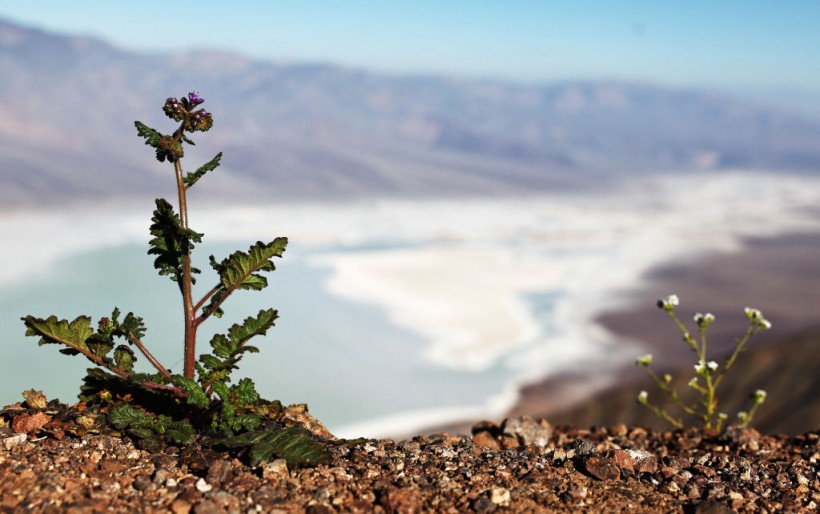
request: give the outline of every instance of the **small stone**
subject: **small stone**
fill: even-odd
[[[206,480],[202,478],[199,478],[196,483],[196,489],[201,492],[203,493],[211,491],[214,487],[212,485],[208,484]]]
[[[590,455],[596,453],[597,449],[595,445],[591,442],[585,439],[578,439],[573,443],[572,448],[575,452],[575,456],[585,456]]]
[[[635,473],[634,460],[627,451],[621,449],[617,449],[611,452],[611,457],[613,461],[620,470],[629,472],[630,473]]]
[[[182,499],[178,499],[172,502],[170,507],[171,511],[175,514],[188,514],[191,510],[192,504]]]
[[[614,480],[620,478],[620,471],[617,465],[611,459],[596,455],[590,455],[584,458],[583,463],[584,469],[592,476],[600,480]]]
[[[126,455],[126,459],[131,460],[136,460],[140,458],[142,453],[138,450],[134,449],[129,451]]]
[[[507,449],[515,449],[521,446],[520,440],[515,437],[508,435],[501,435],[501,444],[502,448]]]
[[[627,452],[633,461],[635,471],[641,473],[654,473],[657,469],[657,458],[651,453],[644,450],[627,450]]]
[[[159,467],[161,468],[157,468],[153,476],[153,483],[157,485],[163,485],[169,477],[170,473],[168,469]]]
[[[23,433],[19,434],[16,434],[12,436],[4,438],[2,440],[3,445],[6,450],[11,450],[13,447],[22,445],[27,439],[27,435]]]
[[[146,490],[153,485],[153,484],[148,475],[143,472],[135,477],[132,486],[135,490],[142,491]]]
[[[568,492],[571,497],[576,500],[581,500],[585,499],[588,493],[587,487],[577,487],[571,488]]]
[[[289,477],[286,459],[276,459],[263,465],[262,474],[264,479],[281,478],[285,478]]]
[[[702,490],[698,485],[694,484],[690,484],[686,486],[685,491],[684,491],[687,497],[693,500],[698,499],[702,497]]]
[[[233,469],[230,463],[225,460],[216,460],[209,465],[206,479],[208,483],[219,485],[229,481],[233,474]]]
[[[497,439],[488,431],[481,431],[472,436],[472,445],[479,446],[495,450],[500,450],[501,446]]]
[[[493,488],[491,492],[490,499],[493,504],[503,506],[508,506],[511,498],[510,491],[505,488]]]
[[[507,418],[503,422],[501,427],[503,434],[517,438],[521,445],[525,446],[534,445],[542,448],[546,447],[552,434],[552,427],[547,421],[543,420],[536,422],[531,416],[523,416],[515,418]]]
[[[177,480],[172,477],[169,477],[165,482],[165,487],[169,488],[173,488],[177,487],[178,483]]]
[[[493,511],[497,508],[487,496],[480,496],[474,500],[472,504],[472,507],[474,511],[480,514],[488,513]]]
[[[380,502],[387,512],[391,513],[402,514],[421,513],[421,500],[419,491],[414,489],[402,489],[394,487],[390,487],[385,492],[380,499]]]

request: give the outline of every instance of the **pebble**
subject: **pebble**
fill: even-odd
[[[207,483],[207,481],[203,478],[199,478],[196,483],[195,485],[197,490],[203,493],[211,491],[214,487],[212,485]]]
[[[552,427],[547,421],[543,420],[536,422],[531,416],[520,416],[522,417],[508,418],[502,423],[501,430],[504,435],[516,438],[521,445],[525,446],[534,445],[541,448],[546,447],[552,434]]]
[[[262,472],[263,478],[267,479],[278,478],[287,478],[289,475],[287,466],[287,462],[283,459],[276,459],[263,465]]]
[[[507,506],[509,505],[511,497],[509,490],[505,488],[493,488],[491,492],[490,498],[492,503],[496,505]]]

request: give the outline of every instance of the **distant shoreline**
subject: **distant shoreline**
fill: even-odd
[[[692,353],[680,340],[678,332],[666,315],[654,306],[654,300],[673,292],[681,297],[680,318],[688,324],[694,311],[712,312],[717,318],[709,333],[711,354],[717,357],[734,349],[733,338],[742,334],[747,325],[742,309],[747,306],[760,308],[773,325],[772,331],[760,334],[752,342],[752,346],[787,340],[802,332],[820,326],[820,313],[815,309],[820,303],[820,232],[787,233],[774,237],[745,239],[742,251],[735,253],[715,253],[689,264],[672,263],[656,268],[647,275],[648,283],[629,294],[633,298],[641,298],[640,303],[622,310],[603,313],[596,320],[610,331],[624,339],[641,341],[654,356],[656,365],[662,369],[684,368],[692,364]],[[509,414],[528,414],[547,417],[582,405],[591,395],[573,405],[555,401],[562,395],[572,393],[574,377],[550,377],[523,387],[519,398]],[[624,384],[634,380],[648,380],[636,367],[624,368]]]

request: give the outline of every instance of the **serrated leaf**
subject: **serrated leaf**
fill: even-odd
[[[219,152],[213,159],[200,167],[194,173],[188,173],[183,179],[184,183],[189,187],[193,186],[204,174],[217,168],[220,164],[222,152]]]
[[[243,431],[254,430],[260,425],[261,421],[260,417],[251,413],[244,412],[236,415],[232,423],[232,429],[236,431]]]
[[[248,378],[242,378],[232,389],[237,392],[238,400],[243,404],[255,404],[259,399],[259,395],[255,388],[254,382]]]
[[[269,309],[263,309],[254,317],[247,317],[242,324],[235,324],[230,327],[227,334],[217,334],[212,337],[210,344],[213,350],[213,355],[204,354],[200,356],[199,361],[207,364],[208,371],[202,379],[210,380],[226,378],[229,372],[237,367],[236,365],[245,352],[258,352],[257,347],[246,344],[252,337],[265,334],[273,325],[278,316],[277,310]]]
[[[162,136],[159,132],[136,120],[134,123],[137,129],[138,135],[146,140],[144,144],[154,147],[156,147],[159,141]]]
[[[72,321],[60,320],[53,315],[45,319],[34,317],[30,315],[22,318],[27,329],[26,336],[40,336],[39,345],[50,344],[60,344],[68,346],[67,350],[80,353],[91,352],[85,342],[94,332],[91,326],[91,318],[87,316],[79,316]]]
[[[168,428],[165,435],[170,440],[181,445],[188,445],[194,442],[197,435],[196,431],[192,425],[186,421],[178,421],[171,424]]]
[[[154,212],[150,233],[155,237],[149,242],[150,247],[148,254],[157,255],[154,264],[160,275],[169,275],[173,281],[180,282],[183,272],[183,259],[194,247],[194,243],[201,242],[202,234],[182,227],[179,216],[175,213],[171,204],[159,197],[156,201],[157,207]],[[192,274],[199,273],[199,269],[191,268],[191,282],[196,283]]]
[[[199,358],[200,361],[206,369],[210,370],[214,370],[219,368],[222,364],[222,360],[210,354],[202,354]]]
[[[126,337],[130,334],[138,339],[142,339],[145,335],[146,329],[142,318],[135,315],[131,312],[129,312],[121,323],[118,324],[119,331],[114,335],[121,335]]]
[[[213,391],[218,395],[221,400],[226,401],[228,399],[230,392],[228,387],[225,383],[220,381],[217,381],[212,384]]]
[[[287,246],[287,238],[280,237],[267,244],[259,242],[249,248],[249,252],[236,251],[218,264],[212,262],[212,266],[216,269],[220,276],[220,281],[223,288],[228,291],[239,289],[261,290],[267,285],[267,281],[257,272],[271,271],[275,269],[272,258],[281,256]]]
[[[149,414],[127,404],[123,404],[112,407],[108,414],[108,420],[114,427],[121,430],[129,427],[133,428],[148,427],[154,422],[153,417]]]
[[[179,375],[173,375],[171,378],[172,383],[180,388],[188,395],[187,400],[188,404],[194,405],[205,409],[209,405],[210,400],[203,389],[192,379]]]
[[[96,334],[92,334],[85,342],[86,345],[91,352],[93,354],[103,359],[114,347],[114,342],[109,338]]]
[[[250,448],[249,457],[252,466],[256,466],[265,461],[269,461],[273,456],[285,459],[289,468],[294,468],[304,466],[314,466],[327,460],[330,456],[325,445],[313,439],[306,430],[298,427],[291,427],[274,431],[266,431],[263,436]]]
[[[133,350],[127,346],[123,345],[119,345],[114,352],[114,361],[116,366],[127,372],[132,372],[134,364],[136,360],[135,354]]]

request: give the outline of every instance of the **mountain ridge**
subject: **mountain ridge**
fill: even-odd
[[[139,119],[161,131],[171,126],[160,111],[163,99],[197,88],[216,117],[216,130],[200,137],[200,146],[188,152],[196,165],[224,149],[223,168],[202,188],[204,196],[230,200],[253,198],[342,198],[382,195],[420,196],[521,194],[558,188],[597,187],[631,174],[758,169],[808,173],[820,169],[820,122],[711,92],[614,81],[574,81],[537,85],[437,76],[389,76],[324,64],[276,64],[215,50],[168,54],[137,54],[86,36],[71,37],[0,21],[0,201],[9,206],[40,202],[88,201],[103,195],[126,197],[162,193],[166,188],[163,172],[134,136],[133,119]]]

